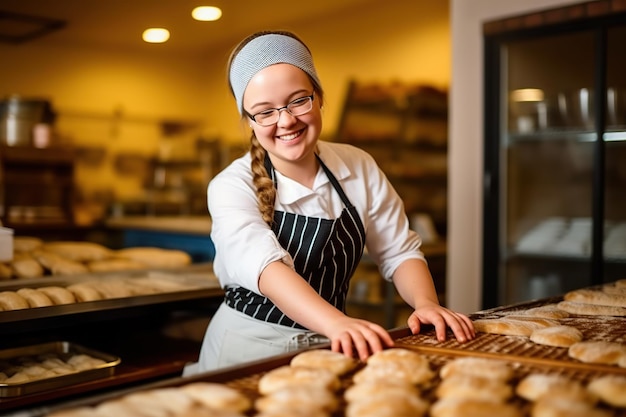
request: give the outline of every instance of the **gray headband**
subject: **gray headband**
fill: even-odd
[[[285,63],[293,65],[301,69],[314,79],[317,86],[321,85],[317,76],[311,55],[307,48],[299,41],[289,36],[278,34],[267,34],[255,38],[249,42],[240,50],[232,61],[229,76],[239,112],[242,113],[244,92],[249,82],[256,73],[269,66],[280,63]]]

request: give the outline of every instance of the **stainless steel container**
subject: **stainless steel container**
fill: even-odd
[[[0,144],[10,146],[33,146],[33,132],[36,125],[43,123],[48,124],[52,122],[53,115],[49,101],[37,98],[26,98],[18,96],[12,96],[0,102]]]

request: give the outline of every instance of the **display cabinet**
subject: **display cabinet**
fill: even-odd
[[[626,9],[621,1],[594,1],[490,22],[484,24],[485,68],[484,169],[483,306],[489,307],[556,295],[572,289],[612,281],[626,276],[626,77],[626,55],[622,52],[626,39]]]

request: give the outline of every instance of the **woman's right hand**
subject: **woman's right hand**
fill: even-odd
[[[341,352],[350,357],[357,357],[363,361],[367,359],[372,354],[394,345],[393,340],[389,334],[382,326],[365,320],[353,318],[344,315],[343,317],[333,320],[326,328],[324,333],[331,341],[331,349],[337,352]]]

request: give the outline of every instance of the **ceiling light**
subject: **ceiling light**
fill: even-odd
[[[166,42],[169,38],[170,34],[168,30],[163,28],[149,28],[144,31],[142,37],[145,42],[152,43],[162,43]]]
[[[222,16],[222,12],[220,8],[211,6],[201,6],[193,9],[192,13],[192,17],[196,20],[203,21],[214,21],[218,20]]]

